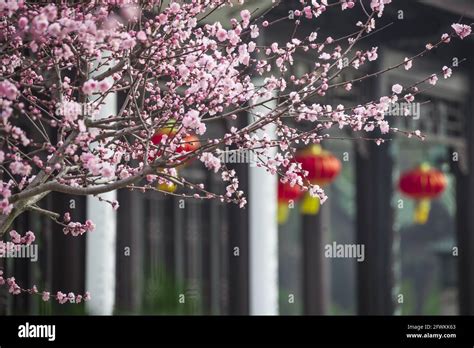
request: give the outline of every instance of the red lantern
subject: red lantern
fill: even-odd
[[[430,200],[434,199],[440,196],[446,187],[447,183],[445,175],[440,171],[434,168],[432,168],[427,164],[423,164],[418,167],[403,174],[402,175],[399,181],[399,188],[402,193],[416,200],[416,205],[414,215],[414,222],[421,224],[425,224],[429,216],[430,206]]]
[[[195,135],[186,135],[188,136],[184,137],[182,141],[183,143],[182,147],[184,152],[187,153],[193,152],[193,151],[197,150],[200,146],[200,142],[197,136]]]
[[[320,145],[313,144],[295,156],[295,160],[302,164],[302,169],[308,172],[307,179],[313,184],[321,186],[327,185],[334,181],[341,171],[341,164],[340,160],[328,151],[322,149]],[[319,203],[319,199],[306,194],[303,203],[301,207],[302,213],[314,215],[318,213],[320,204]]]
[[[330,152],[322,149],[320,145],[312,145],[295,156],[295,160],[301,164],[303,170],[308,171],[307,179],[309,179],[312,184],[316,184],[322,186],[333,182],[340,172],[341,168],[341,162]]]
[[[299,199],[302,193],[301,188],[297,185],[292,186],[288,183],[283,183],[279,181],[278,184],[278,210],[277,214],[279,224],[286,222],[289,214],[289,204],[291,201],[295,201]]]
[[[175,130],[171,128],[160,128],[162,129],[158,129],[153,136],[152,135],[151,142],[155,145],[160,145],[164,135],[166,135],[167,139],[172,138],[176,135],[176,130]]]
[[[201,145],[199,140],[196,135],[189,134],[182,138],[181,142],[182,144],[177,146],[175,150],[177,154],[185,153],[189,153],[194,151],[198,149]],[[166,135],[167,139],[174,138],[176,135],[178,130],[174,126],[174,124],[158,129],[152,137],[151,141],[155,146],[160,146],[162,139]],[[157,150],[154,157],[150,157],[150,161],[152,161],[162,154],[161,150]]]
[[[153,136],[151,137],[151,141],[155,146],[160,147],[162,139],[166,135],[167,140],[166,140],[168,143],[168,139],[172,138],[176,135],[177,131],[178,130],[174,127],[174,123],[171,124],[166,126],[162,128],[157,129]],[[149,161],[153,161],[154,160],[158,157],[162,155],[162,151],[160,150],[154,149],[155,151],[155,156],[149,156]],[[182,152],[182,149],[177,148],[180,150],[177,152]]]

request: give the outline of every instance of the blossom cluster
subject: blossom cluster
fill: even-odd
[[[385,134],[398,133],[424,138],[420,131],[404,131],[391,127],[384,115],[400,98],[411,104],[422,91],[421,84],[436,85],[439,73],[446,79],[452,75],[451,67],[445,66],[438,72],[412,86],[393,85],[391,93],[355,106],[334,105],[326,99],[335,89],[348,93],[359,83],[399,67],[411,69],[416,58],[450,42],[453,37],[464,39],[471,34],[471,26],[457,23],[435,43],[429,43],[415,56],[406,58],[397,65],[372,74],[363,73],[364,68],[379,58],[379,47],[358,48],[356,43],[373,33],[390,0],[372,0],[364,18],[357,22],[353,33],[340,37],[325,36],[318,31],[295,35],[283,42],[266,42],[262,35],[287,17],[271,20],[248,10],[244,1],[212,0],[171,1],[166,5],[160,1],[87,1],[54,3],[0,0],[0,57],[2,64],[0,68],[0,163],[4,171],[0,184],[0,236],[9,230],[10,214],[22,212],[34,205],[50,192],[60,192],[73,195],[95,195],[121,188],[134,188],[144,182],[143,190],[152,189],[164,182],[178,183],[192,193],[188,197],[215,198],[244,207],[247,202],[235,173],[220,161],[219,154],[224,147],[254,152],[259,166],[325,201],[327,197],[319,186],[310,184],[300,164],[293,161],[295,150],[301,146],[330,139],[330,130],[336,128],[367,133],[367,138],[381,145]],[[295,27],[307,20],[312,28],[320,17],[333,10],[348,11],[365,3],[354,1],[302,0],[294,3]],[[218,174],[226,185],[225,192],[209,192],[202,184],[189,182],[178,175],[178,168],[193,161]],[[77,236],[94,229],[93,221],[78,224],[65,215],[63,233]],[[224,22],[214,21],[212,13],[231,6],[238,6],[237,16]],[[301,54],[315,62],[310,70],[297,76],[292,69]],[[109,108],[108,97],[117,94],[124,96],[117,110]],[[345,82],[337,79],[345,69],[359,76]],[[253,120],[238,128],[235,121],[251,115]],[[14,278],[10,278],[10,292],[19,293]],[[58,292],[56,299],[61,302],[70,300],[70,296]],[[222,125],[219,135],[209,131],[214,124]],[[195,136],[200,146],[189,146],[189,136]],[[275,125],[275,135],[264,131],[269,124]],[[118,208],[117,202],[109,202],[113,208]]]
[[[91,296],[89,292],[85,292],[84,295],[78,294],[74,294],[72,291],[66,294],[58,290],[56,294],[52,294],[47,291],[39,292],[35,284],[30,289],[24,289],[19,286],[16,281],[15,277],[4,278],[2,269],[0,271],[0,286],[4,285],[8,286],[8,291],[13,295],[18,295],[22,293],[35,294],[40,295],[43,301],[47,302],[52,299],[55,299],[58,303],[63,304],[68,303],[73,303],[77,304],[83,301],[87,301],[91,299]]]

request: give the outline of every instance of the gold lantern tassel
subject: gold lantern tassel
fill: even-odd
[[[428,199],[421,199],[416,202],[414,214],[414,222],[418,224],[425,224],[427,221],[429,216],[430,208],[430,200]]]
[[[319,211],[320,207],[320,202],[319,197],[314,197],[310,196],[308,192],[306,192],[303,201],[301,205],[301,213],[307,215],[317,215]]]
[[[172,193],[176,192],[177,186],[174,182],[168,181],[167,182],[159,183],[157,185],[157,189],[160,191]]]
[[[177,189],[177,184],[174,182],[170,180],[165,180],[163,178],[161,183],[159,179],[156,185],[156,189],[163,192],[174,193]],[[158,170],[158,174],[160,171],[161,170]]]
[[[286,202],[278,202],[277,211],[277,218],[278,224],[284,224],[288,219],[289,214],[289,210],[288,203]]]

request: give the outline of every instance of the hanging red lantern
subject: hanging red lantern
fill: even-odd
[[[201,144],[197,136],[192,134],[185,136],[182,141],[183,143],[182,147],[183,151],[183,152],[188,153],[193,152],[199,148]]]
[[[341,164],[340,160],[328,151],[323,149],[319,144],[312,144],[307,148],[298,153],[294,159],[302,165],[302,169],[308,172],[307,178],[311,183],[321,186],[327,185],[333,182],[339,174],[341,170]],[[316,215],[319,211],[320,203],[318,197],[312,197],[306,192],[301,209],[303,214]]]
[[[159,147],[163,144],[161,144],[163,138],[166,137],[166,142],[168,142],[168,139],[172,138],[176,135],[177,131],[175,127],[175,123],[170,121],[169,125],[165,125],[164,127],[157,129],[151,139],[152,144],[158,147]],[[162,155],[162,151],[157,149],[153,149],[155,150],[155,156],[149,156],[149,161],[153,161],[154,160],[158,157]],[[180,148],[178,152],[179,152],[183,151]]]
[[[185,162],[181,165],[185,166],[190,163],[191,163],[194,158],[189,158],[188,154],[190,154],[198,149],[201,145],[201,144],[198,137],[197,136],[193,134],[189,134],[182,138],[181,143],[183,144],[178,147],[177,152],[182,153],[184,155],[177,160]]]
[[[280,180],[278,183],[278,209],[277,213],[278,225],[286,222],[288,218],[289,212],[289,205],[292,201],[296,201],[300,198],[302,193],[301,188],[297,185],[292,186],[288,183],[282,183]]]
[[[181,142],[182,144],[178,145],[174,151],[178,154],[185,153],[189,153],[194,151],[198,149],[201,145],[199,140],[197,136],[193,134],[188,134],[182,138]],[[151,142],[156,146],[160,147],[163,137],[166,136],[168,140],[175,137],[178,131],[175,127],[173,122],[171,125],[158,129],[152,137]],[[162,155],[162,151],[157,150],[154,157],[149,156],[151,161]]]
[[[440,171],[424,163],[418,167],[405,173],[400,177],[399,184],[399,188],[402,193],[411,198],[416,200],[416,203],[414,215],[414,223],[423,224],[428,220],[430,208],[430,201],[440,196],[446,187],[447,183],[446,176]]]
[[[164,127],[166,128],[161,128],[157,130],[153,136],[152,135],[151,142],[155,145],[159,145],[161,142],[165,134],[167,138],[167,139],[172,138],[176,135],[177,131],[177,130],[171,127]]]

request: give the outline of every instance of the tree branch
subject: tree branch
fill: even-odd
[[[116,181],[112,183],[103,185],[88,187],[72,187],[68,185],[62,184],[56,181],[51,181],[14,195],[10,197],[10,202],[14,203],[48,192],[58,192],[75,195],[94,195],[104,193],[121,188],[134,183],[142,179],[149,174],[155,173],[154,167],[148,166],[137,174],[121,180]]]

